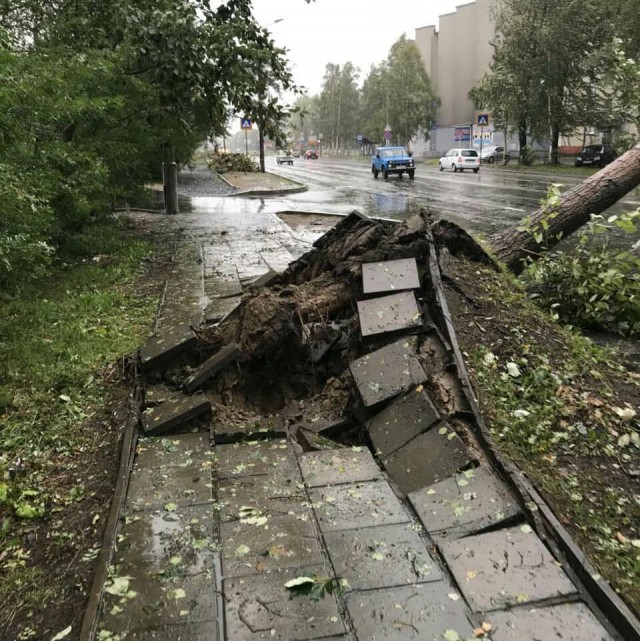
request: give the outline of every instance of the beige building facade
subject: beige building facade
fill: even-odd
[[[494,0],[476,0],[470,3],[458,6],[454,12],[439,17],[439,28],[432,24],[415,30],[415,41],[433,85],[434,90],[441,102],[437,115],[436,130],[432,132],[423,149],[415,149],[424,153],[439,151],[454,146],[454,127],[472,124],[474,113],[474,105],[468,97],[469,92],[489,69],[493,54],[492,42],[496,26],[491,13]],[[486,131],[484,136],[497,144],[503,144],[502,135],[499,141],[494,141],[494,132]],[[467,146],[460,142],[457,146]]]

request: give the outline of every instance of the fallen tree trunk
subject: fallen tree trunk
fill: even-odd
[[[528,258],[536,259],[540,254],[588,222],[592,214],[600,214],[640,184],[640,143],[605,168],[563,194],[558,204],[554,207],[543,207],[535,212],[526,223],[506,230],[490,238],[490,247],[497,258],[516,274],[523,270],[523,261]],[[545,237],[542,245],[535,237],[540,233]]]

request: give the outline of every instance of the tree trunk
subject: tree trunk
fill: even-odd
[[[263,129],[259,125],[259,156],[260,170],[263,174],[266,171],[265,166],[264,137]]]
[[[519,148],[519,162],[524,165],[529,164],[527,155],[526,151],[527,147],[527,130],[526,121],[521,121],[518,126]]]
[[[534,237],[534,233],[544,233],[545,237],[545,251],[589,221],[592,214],[600,214],[640,184],[640,143],[605,168],[563,194],[557,207],[550,209],[544,207],[535,212],[525,226],[512,227],[490,238],[490,247],[496,257],[515,273],[520,273],[523,268],[523,260],[527,258],[536,259],[543,250]],[[543,232],[543,225],[548,225],[547,229]]]
[[[557,123],[553,123],[551,127],[551,146],[550,161],[552,165],[559,165],[559,145],[560,131],[559,127]]]

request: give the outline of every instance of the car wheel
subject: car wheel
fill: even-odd
[[[444,169],[442,163],[439,163],[439,171],[441,171],[441,173]]]
[[[493,164],[495,161],[495,159],[493,155],[488,158],[488,162],[489,164]]]
[[[398,177],[401,181],[403,174],[403,172],[399,172],[398,175]]]
[[[411,180],[413,180],[415,176],[415,170],[413,169],[408,171],[408,175]]]
[[[373,174],[375,179],[377,179],[379,175],[379,171],[375,168],[373,168]]]
[[[479,168],[475,168],[474,167],[473,172],[477,174],[479,172]]]
[[[452,164],[452,167],[453,173],[457,173],[458,170],[455,164]]]
[[[389,174],[388,169],[385,168],[383,171],[383,173],[384,179],[388,179]]]
[[[578,167],[582,166],[582,162],[576,160],[575,162],[575,166]]]

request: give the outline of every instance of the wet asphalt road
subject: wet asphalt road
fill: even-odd
[[[368,162],[323,158],[316,160],[294,159],[294,166],[276,164],[275,158],[267,158],[267,170],[307,184],[309,191],[287,197],[271,198],[266,206],[277,211],[283,210],[346,213],[355,209],[371,216],[401,219],[422,207],[430,209],[436,216],[447,218],[476,233],[490,234],[515,224],[538,208],[540,200],[545,196],[549,182],[559,182],[568,189],[582,180],[578,177],[524,174],[519,172],[483,167],[477,175],[469,171],[463,173],[439,172],[438,167],[418,165],[415,180],[393,176],[386,180],[373,178]],[[612,208],[611,212],[629,211],[640,207],[640,190],[636,190]]]

